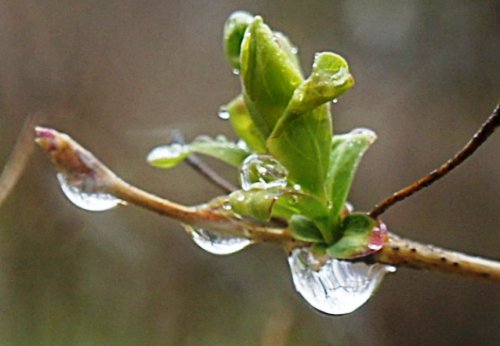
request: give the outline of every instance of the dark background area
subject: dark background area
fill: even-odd
[[[328,50],[342,54],[348,61],[358,84],[333,106],[335,130],[342,133],[359,126],[372,128],[380,136],[361,165],[349,200],[360,210],[368,210],[379,200],[438,166],[460,148],[486,118],[500,97],[500,7],[498,1],[295,1],[70,1],[0,0],[0,167],[5,164],[26,116],[36,112],[46,115],[43,124],[69,133],[92,151],[125,179],[148,190],[186,204],[198,204],[216,196],[220,192],[185,165],[169,171],[154,170],[144,162],[149,149],[168,140],[171,129],[180,129],[189,140],[200,134],[234,136],[229,125],[215,116],[219,107],[239,92],[239,80],[231,73],[222,51],[222,27],[230,12],[241,8],[262,16],[274,29],[284,31],[297,46],[307,75],[315,52]],[[101,213],[90,213],[74,207],[62,196],[47,156],[36,150],[17,186],[0,210],[0,345],[471,345],[498,345],[500,341],[500,286],[492,282],[404,269],[386,279],[378,293],[365,306],[352,314],[338,317],[322,315],[311,309],[294,291],[283,250],[270,245],[258,245],[228,257],[215,257],[197,248],[177,223],[132,206]],[[391,230],[403,236],[498,259],[500,240],[500,134],[496,134],[470,160],[440,183],[391,209],[383,218]],[[236,173],[219,164],[226,176],[234,178]]]

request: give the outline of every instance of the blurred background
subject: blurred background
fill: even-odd
[[[377,131],[380,140],[368,152],[355,181],[350,200],[359,210],[367,210],[390,193],[427,173],[453,155],[470,137],[491,112],[500,95],[500,7],[498,1],[132,1],[100,1],[0,0],[0,168],[5,164],[27,114],[44,114],[43,124],[71,134],[129,182],[184,204],[199,204],[221,193],[185,164],[168,172],[153,169],[144,162],[149,149],[168,140],[172,129],[180,129],[189,141],[199,134],[234,136],[228,123],[218,118],[216,110],[239,92],[239,79],[231,73],[222,51],[222,27],[230,12],[241,8],[262,16],[274,29],[285,32],[298,47],[306,75],[310,70],[314,52],[330,50],[346,57],[358,84],[333,106],[335,130],[342,133],[360,125]],[[378,293],[360,310],[345,316],[327,316],[314,311],[294,292],[284,252],[273,245],[258,245],[228,257],[214,257],[195,246],[177,223],[132,206],[101,213],[89,213],[72,206],[61,193],[47,155],[36,149],[15,189],[0,208],[0,345],[496,345],[500,344],[500,286],[492,282],[403,269],[386,279]],[[391,209],[383,218],[391,230],[409,238],[498,259],[500,240],[500,134],[496,134],[465,164],[440,183]],[[237,173],[219,164],[226,176],[234,179]]]

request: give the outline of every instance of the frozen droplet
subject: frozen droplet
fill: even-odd
[[[346,201],[345,206],[346,211],[350,214],[351,213],[354,211],[354,207],[350,202]]]
[[[185,229],[191,236],[194,242],[202,249],[212,254],[219,255],[227,255],[235,253],[252,244],[252,240],[242,237],[237,237],[219,233],[188,225],[184,225]]]
[[[332,258],[321,264],[307,248],[295,248],[289,256],[288,260],[295,289],[311,306],[320,311],[328,314],[337,315],[346,314],[354,311],[363,305],[373,294],[383,279],[386,273],[395,271],[394,267],[376,263],[371,265],[361,262],[355,262],[339,260]]]
[[[231,205],[230,205],[229,201],[224,201],[224,203],[222,205],[222,209],[226,211],[231,211],[232,209]]]
[[[236,142],[237,147],[246,151],[250,151],[250,149],[245,141],[244,141],[240,139]]]
[[[105,211],[115,207],[124,202],[110,194],[99,191],[99,187],[97,187],[93,179],[88,177],[69,176],[62,173],[58,173],[57,176],[59,182],[62,190],[67,198],[75,205],[85,210],[92,211]]]
[[[244,190],[257,189],[265,189],[277,187],[285,187],[287,184],[287,178],[288,172],[284,166],[272,157],[268,155],[262,155],[254,154],[247,157],[242,164],[240,170],[240,178],[242,187]]]
[[[349,135],[354,135],[363,136],[367,137],[370,141],[370,143],[374,143],[377,138],[377,137],[376,133],[373,130],[366,128],[356,128],[351,131],[350,131]]]
[[[218,117],[223,120],[228,120],[230,118],[230,114],[226,106],[221,106],[218,111]]]
[[[149,154],[147,158],[147,162],[154,162],[160,160],[174,160],[182,157],[187,154],[188,150],[185,145],[184,145],[178,143],[174,143],[170,145],[165,145],[159,146],[153,149]]]

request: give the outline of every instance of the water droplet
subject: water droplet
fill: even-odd
[[[239,75],[240,74],[240,70],[236,68],[232,70],[232,73],[235,75]]]
[[[344,261],[331,258],[324,264],[320,263],[307,248],[295,248],[291,253],[288,259],[294,285],[296,290],[311,306],[320,311],[328,314],[337,315],[346,314],[354,311],[363,305],[373,294],[383,279],[386,273],[395,271],[394,267],[377,263],[369,265],[362,262],[356,262]]]
[[[287,178],[288,172],[284,166],[272,157],[268,155],[262,155],[254,154],[247,157],[242,164],[240,171],[240,178],[243,190],[258,189],[265,189],[277,187],[285,187],[287,183]]]
[[[226,211],[228,211],[232,210],[232,208],[229,202],[230,201],[224,201],[222,205],[222,209]]]
[[[338,103],[338,99],[336,98],[332,100],[333,105],[334,104],[337,104]]]
[[[300,184],[294,184],[293,186],[293,190],[294,190],[298,192],[299,192],[303,189],[302,188]]]
[[[357,135],[366,136],[370,141],[370,143],[374,143],[377,138],[377,137],[376,133],[373,130],[366,128],[356,128],[349,132],[350,135]]]
[[[75,205],[85,210],[92,211],[105,211],[113,208],[124,202],[112,195],[106,193],[100,192],[98,188],[91,178],[68,177],[66,174],[58,173],[57,176],[59,182],[62,190],[66,197]]]
[[[252,244],[252,240],[241,237],[236,237],[229,235],[217,233],[189,225],[184,225],[185,229],[191,236],[194,242],[202,249],[212,254],[219,255],[227,255],[235,253],[243,249]]]
[[[245,141],[244,141],[240,139],[236,143],[237,147],[242,149],[246,151],[250,151],[250,149]]]
[[[294,46],[291,46],[290,50],[292,54],[293,54],[297,55],[298,53],[298,48]]]
[[[183,156],[187,154],[188,150],[184,145],[178,143],[174,143],[170,145],[165,145],[159,146],[153,149],[149,154],[147,158],[147,162],[154,162],[160,160],[174,160]]]
[[[226,106],[221,106],[218,111],[218,117],[223,120],[228,120],[230,118],[230,114]]]
[[[351,203],[347,201],[345,204],[345,208],[349,214],[353,212],[354,211],[354,207]]]

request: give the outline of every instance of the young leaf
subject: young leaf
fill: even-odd
[[[246,30],[241,47],[241,75],[244,92],[245,101],[256,126],[266,139],[267,138],[285,109],[296,88],[303,80],[300,72],[295,63],[286,52],[276,41],[270,28],[264,24],[262,18],[257,15]]]
[[[189,144],[182,144],[174,143],[170,145],[164,145],[154,148],[147,157],[147,161],[153,166],[159,168],[170,168],[175,166],[181,162],[193,153],[199,153],[213,157],[234,166],[239,167],[244,160],[251,153],[234,143],[230,142],[221,135],[214,140],[206,136],[200,136]]]
[[[224,26],[224,50],[227,58],[232,68],[238,71],[240,68],[240,55],[241,45],[246,29],[253,19],[252,15],[246,12],[242,11],[238,11],[231,14]]]
[[[272,188],[270,189],[257,190],[257,189],[247,191],[241,190],[235,191],[229,195],[229,203],[233,211],[241,215],[248,216],[261,221],[268,221],[271,217],[274,205],[279,198],[283,195],[284,191],[282,188]]]
[[[353,129],[350,133],[334,136],[332,141],[331,158],[327,179],[327,185],[330,197],[330,207],[331,217],[333,218],[334,226],[339,224],[340,220],[340,215],[343,209],[357,168],[362,156],[367,149],[376,139],[376,135],[373,131],[366,129]]]
[[[225,106],[226,110],[229,114],[229,120],[236,133],[248,146],[253,151],[259,153],[266,153],[267,151],[263,135],[256,126],[253,119],[250,114],[244,100],[241,94]]]
[[[320,231],[312,220],[302,215],[296,215],[298,214],[292,216],[289,225],[293,235],[295,239],[316,243],[325,242]]]
[[[354,213],[344,218],[342,228],[343,234],[340,239],[327,249],[327,254],[335,258],[342,259],[349,259],[354,258],[366,252],[369,248],[371,232],[376,227],[376,221],[365,214],[361,213]]]
[[[292,62],[299,71],[301,71],[300,61],[299,60],[297,54],[298,50],[291,42],[287,36],[280,32],[273,31],[274,38],[277,43],[288,56]]]
[[[300,185],[304,191],[309,192],[324,200],[326,199],[325,183],[325,179],[329,164],[332,133],[331,117],[328,105],[322,105],[305,114],[298,116],[290,116],[287,114],[278,124],[266,143],[271,154],[283,164],[289,170],[289,180]]]
[[[330,157],[330,145],[332,133],[331,117],[329,107],[323,104],[336,98],[353,85],[354,80],[349,72],[347,62],[341,57],[332,53],[321,53],[316,55],[312,73],[309,78],[299,85],[288,105],[283,116],[278,122],[267,143],[270,152],[287,167],[290,173],[290,179],[302,185],[304,189],[322,198],[326,196],[324,184],[328,169]]]
[[[174,167],[177,165],[189,156],[190,152],[189,148],[185,145],[177,143],[174,143],[170,145],[165,145],[159,146],[153,149],[148,155],[146,160],[147,160],[149,164],[157,168],[161,168],[166,169]]]
[[[272,211],[272,215],[275,217],[286,220],[290,220],[295,215],[302,215],[312,221],[320,232],[322,236],[323,241],[329,244],[333,242],[333,234],[330,225],[330,221],[327,206],[319,199],[311,195],[291,190],[289,190],[280,197],[275,204]]]
[[[330,52],[316,53],[312,72],[308,79],[301,83],[295,91],[293,96],[286,110],[287,117],[295,117],[305,113],[327,102],[334,100],[354,85],[354,80],[349,71],[347,62],[340,56]]]

